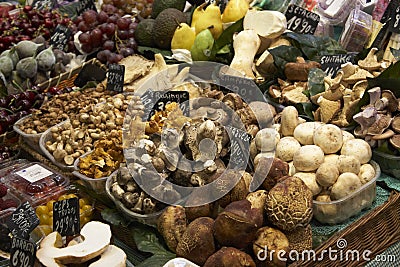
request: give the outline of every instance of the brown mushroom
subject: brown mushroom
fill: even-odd
[[[318,100],[317,102],[319,105],[321,109],[320,111],[321,121],[325,123],[329,123],[335,116],[340,111],[341,107],[341,102],[339,101],[331,101],[321,96]]]
[[[310,61],[306,62],[304,58],[300,57],[296,57],[296,62],[290,62],[285,65],[284,69],[284,73],[286,77],[288,80],[297,81],[307,81],[308,79],[308,75],[309,71],[313,68],[321,68],[321,67],[320,63],[314,61]]]
[[[399,102],[395,96],[392,91],[388,90],[383,90],[385,91],[382,91],[381,99],[378,100],[375,104],[376,109],[379,110],[385,110],[385,109],[389,112],[393,112],[397,110],[398,108]]]
[[[368,92],[370,100],[370,104],[371,106],[375,106],[375,103],[379,100],[381,95],[381,91],[380,87],[376,87],[369,89]]]
[[[395,116],[392,120],[391,127],[396,133],[400,133],[400,116]]]
[[[378,48],[374,48],[376,47],[372,48],[371,49],[365,58],[366,59],[360,60],[358,62],[358,66],[368,71],[372,71],[379,70],[381,67],[381,63],[379,62],[378,61],[376,54],[376,53],[378,50]]]
[[[395,135],[395,132],[394,131],[390,129],[386,129],[382,134],[376,135],[371,137],[371,140],[382,140],[390,138]]]
[[[400,149],[400,135],[398,134],[397,134],[393,136],[389,139],[390,144],[397,149]]]
[[[368,128],[367,133],[369,135],[379,135],[381,134],[390,126],[392,118],[388,115],[379,114],[377,120]]]

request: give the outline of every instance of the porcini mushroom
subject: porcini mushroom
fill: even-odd
[[[377,110],[386,110],[391,113],[397,110],[399,105],[399,102],[395,96],[392,91],[388,90],[383,90],[381,94],[381,98],[379,100],[375,102],[375,106]]]

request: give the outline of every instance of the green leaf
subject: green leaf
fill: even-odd
[[[162,244],[157,236],[156,230],[145,226],[143,225],[144,226],[139,226],[134,228],[133,233],[134,239],[138,249],[143,252],[148,252],[154,254],[161,252],[168,252],[166,248]]]
[[[172,52],[169,50],[164,50],[156,48],[143,46],[138,46],[138,52],[144,56],[145,57],[149,59],[154,59],[154,55],[159,53],[165,57],[166,56],[172,56]]]
[[[313,112],[316,108],[312,103],[308,102],[304,102],[300,103],[297,103],[292,106],[295,106],[298,111],[299,115],[303,115],[301,116],[304,117],[308,120],[310,121],[314,121],[314,117]]]
[[[123,216],[119,210],[115,209],[106,208],[101,211],[101,215],[104,220],[113,225],[117,225],[127,226],[129,223]]]
[[[368,79],[368,87],[370,88],[377,87],[381,87],[381,89],[385,89],[390,90],[397,96],[395,97],[400,97],[400,75],[399,77],[400,69],[400,61],[396,62],[396,63],[391,65],[385,70],[377,77]]]
[[[222,48],[229,44],[232,44],[233,40],[233,35],[237,32],[239,32],[243,30],[243,18],[234,23],[224,30],[220,36],[214,43],[213,47],[211,51],[211,58],[213,59]]]
[[[275,66],[276,66],[281,77],[284,77],[284,69],[285,65],[289,62],[295,62],[297,57],[302,56],[301,51],[297,48],[293,46],[279,46],[272,49],[268,50],[271,54],[273,57]]]
[[[299,49],[302,53],[304,58],[310,60],[318,61],[322,55],[345,54],[347,53],[345,49],[342,48],[338,42],[331,38],[326,36],[316,36],[308,34],[300,34],[292,32],[286,32],[283,36],[290,39],[292,44]]]
[[[325,91],[324,78],[326,76],[325,72],[321,69],[317,68],[314,68],[309,71],[308,80],[308,88],[307,92],[309,97],[312,96],[316,95]]]
[[[156,254],[145,260],[138,265],[135,266],[137,267],[159,267],[165,265],[168,261],[173,259],[176,258],[176,255],[172,253],[168,252],[169,253],[160,253]]]
[[[400,61],[400,49],[396,49],[390,48],[390,50],[396,61]]]

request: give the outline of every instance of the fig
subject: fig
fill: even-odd
[[[15,49],[10,49],[3,51],[0,55],[0,57],[4,57],[3,56],[11,58],[11,59],[13,63],[13,69],[14,69],[16,65],[19,60],[19,58],[17,52],[16,53]]]
[[[251,256],[244,252],[232,247],[223,247],[208,258],[206,262],[203,267],[257,267]]]
[[[54,54],[51,45],[50,47],[42,51],[38,54],[36,58],[38,69],[44,71],[50,71],[56,62],[56,58]]]
[[[38,67],[37,62],[34,57],[25,57],[18,62],[16,66],[16,70],[22,79],[32,78],[36,76]]]
[[[257,231],[257,235],[256,239],[253,244],[253,251],[257,260],[257,266],[271,266],[282,267],[286,266],[286,261],[279,259],[289,252],[289,243],[288,239],[283,232],[273,228],[269,227],[262,227]]]
[[[214,219],[207,217],[199,217],[189,224],[177,246],[176,251],[176,255],[179,257],[183,257],[201,266],[205,263],[209,256],[216,252],[215,243],[212,230],[213,229]]]
[[[11,58],[7,56],[3,56],[1,57],[0,58],[0,70],[4,75],[6,77],[10,77],[11,73],[13,70],[14,66]]]
[[[31,41],[27,40],[22,40],[24,41],[21,41],[14,47],[19,57],[19,59],[27,58],[28,57],[32,57],[36,54],[39,47],[43,46],[43,44],[37,44]]]
[[[157,222],[157,228],[160,233],[163,237],[168,247],[171,251],[176,252],[176,248],[183,235],[186,230],[187,226],[185,210],[182,206],[168,206],[160,216]]]
[[[248,200],[244,199],[245,200],[236,201],[229,204],[225,209],[225,210],[218,215],[215,221],[213,231],[216,239],[222,246],[232,246],[240,249],[245,248],[253,242],[256,236],[257,229],[261,227],[263,223],[263,209],[253,208]]]

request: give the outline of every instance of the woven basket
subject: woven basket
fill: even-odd
[[[368,249],[372,253],[365,256],[372,259],[377,255],[383,252],[392,245],[400,240],[400,193],[393,190],[388,200],[382,205],[376,208],[368,214],[352,224],[342,231],[335,234],[315,250],[317,260],[308,259],[306,255],[305,260],[300,260],[288,266],[292,267],[297,266],[308,267],[321,266],[325,267],[344,266],[348,267],[365,265],[366,263],[362,253]],[[359,260],[352,260],[351,254],[345,255],[350,250],[355,251],[356,249],[359,253]],[[339,251],[331,254],[337,256],[338,260],[332,261],[327,252],[329,249]],[[339,249],[344,239],[347,243],[343,249]],[[343,251],[342,261],[340,261],[340,251]]]
[[[56,86],[60,89],[63,89],[67,87],[72,87],[74,86],[74,82],[80,71],[83,67],[84,66],[90,64],[95,64],[102,68],[102,69],[107,70],[107,67],[98,60],[94,58],[85,62],[81,65],[75,68],[74,68],[68,72],[63,73],[56,77],[51,78],[47,81],[40,84],[37,86],[41,89],[45,89],[46,92],[50,87],[55,86]]]

